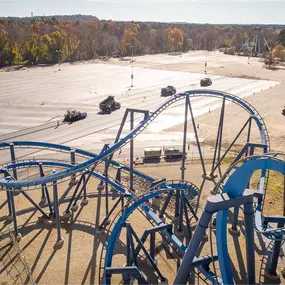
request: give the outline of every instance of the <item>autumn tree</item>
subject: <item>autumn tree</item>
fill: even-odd
[[[65,61],[68,55],[68,49],[67,44],[66,33],[64,32],[56,31],[54,32],[49,33],[51,34],[43,36],[43,41],[47,48],[47,58],[52,62],[57,62],[58,58],[58,52],[56,51],[60,51],[60,59],[61,61]]]
[[[22,57],[19,46],[17,43],[14,43],[11,49],[11,64],[14,65],[20,65],[22,62]]]
[[[280,57],[280,53],[284,50],[285,50],[285,47],[283,45],[279,44],[274,48],[273,53],[274,57]]]
[[[25,42],[25,48],[26,54],[25,52],[25,57],[28,61],[28,63],[33,64],[37,64],[40,62],[44,61],[46,58],[46,47],[41,37],[38,35],[34,33],[33,33],[28,41]]]
[[[140,25],[138,24],[133,24],[133,25],[127,28],[125,28],[123,36],[122,35],[121,43],[126,50],[130,52],[131,51],[133,51],[137,50],[140,43],[138,40],[138,36],[140,31]]]
[[[59,29],[66,33],[66,59],[70,61],[76,60],[76,54],[78,50],[80,44],[80,40],[77,37],[75,28],[73,24],[69,22],[65,23]]]
[[[168,33],[168,44],[171,51],[181,51],[181,49],[183,45],[183,31],[178,28],[172,28],[174,29],[170,29]]]
[[[9,64],[10,62],[10,48],[8,34],[6,31],[2,30],[1,32],[0,30],[0,66],[4,66]]]
[[[285,29],[282,29],[279,34],[278,39],[278,43],[284,46],[285,46]]]

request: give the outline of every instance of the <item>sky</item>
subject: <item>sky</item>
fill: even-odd
[[[65,15],[78,14],[93,15],[101,19],[109,20],[132,21],[178,22],[199,23],[224,24],[285,24],[285,0],[0,0],[0,17],[13,16],[23,17],[31,15],[31,11],[35,16],[52,15]]]

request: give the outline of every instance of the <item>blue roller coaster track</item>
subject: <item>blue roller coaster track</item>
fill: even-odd
[[[211,97],[224,98],[229,101],[237,104],[247,111],[255,121],[260,132],[261,139],[261,143],[269,146],[269,136],[265,124],[256,109],[243,99],[234,95],[223,92],[206,90],[192,90],[177,94],[171,97],[162,104],[153,112],[147,116],[132,130],[123,138],[116,143],[110,144],[106,150],[87,161],[72,167],[72,168],[56,173],[47,175],[47,176],[34,179],[24,179],[20,181],[14,180],[7,181],[4,179],[0,181],[0,187],[7,189],[13,189],[29,187],[34,187],[38,185],[51,183],[73,175],[85,169],[109,156],[127,144],[137,136],[160,114],[167,108],[174,103],[180,100],[184,99],[188,96],[190,98],[200,96],[207,96]],[[78,154],[84,155],[88,155],[88,153],[77,150]],[[52,145],[42,143],[42,147],[49,147]],[[0,145],[0,147],[7,147],[8,145],[4,143]],[[60,147],[52,144],[53,148],[59,149]],[[26,144],[32,146],[32,143],[25,142]],[[67,151],[67,148],[61,147],[61,149]],[[17,142],[15,142],[16,146]],[[35,142],[35,146],[37,146]]]
[[[149,220],[153,221],[156,227],[161,227],[160,232],[165,239],[174,244],[176,249],[184,258],[175,280],[175,284],[184,284],[191,270],[196,266],[213,283],[217,283],[217,277],[213,277],[213,272],[205,269],[211,262],[218,260],[221,268],[222,282],[225,284],[234,284],[231,272],[226,237],[227,216],[229,208],[243,205],[247,216],[245,220],[247,228],[247,236],[248,256],[252,259],[253,245],[253,223],[251,219],[253,212],[252,202],[254,195],[246,190],[253,171],[262,169],[261,181],[265,180],[265,172],[270,169],[285,174],[285,166],[284,162],[270,155],[246,158],[233,164],[224,175],[218,185],[222,190],[222,194],[218,194],[216,199],[209,198],[204,211],[193,236],[188,246],[184,245],[158,215],[154,213],[146,203],[150,198],[155,198],[164,193],[179,192],[192,193],[194,197],[198,195],[199,189],[193,184],[184,180],[176,182],[163,180],[157,183],[156,179],[139,171],[135,170],[112,159],[109,162],[111,166],[132,174],[154,185],[149,192],[139,197],[130,189],[104,172],[100,172],[94,166],[107,158],[112,158],[112,154],[132,141],[144,130],[167,108],[176,102],[185,99],[190,103],[191,98],[203,96],[219,98],[225,101],[232,102],[244,109],[255,122],[258,128],[260,137],[260,144],[266,153],[270,148],[269,136],[264,122],[257,110],[242,98],[228,93],[211,90],[191,90],[171,96],[153,112],[148,112],[140,123],[123,138],[114,143],[107,146],[101,153],[97,154],[86,151],[52,143],[23,141],[5,142],[0,142],[0,149],[11,149],[11,163],[3,164],[1,170],[6,176],[0,180],[0,188],[6,192],[10,211],[14,211],[13,207],[13,194],[7,193],[17,191],[23,192],[35,188],[45,187],[52,182],[56,194],[56,184],[65,179],[70,179],[79,173],[87,173],[101,181],[108,181],[109,185],[131,202],[114,225],[107,248],[104,269],[104,284],[110,284],[112,278],[106,273],[112,271],[112,259],[115,245],[121,230],[127,219],[136,209],[140,208]],[[80,163],[62,161],[40,160],[31,160],[17,161],[15,157],[15,148],[32,148],[72,154],[87,160]],[[200,259],[196,255],[200,241],[210,223],[210,218],[217,212],[217,246],[218,256]],[[282,219],[274,218],[268,219],[265,226],[262,220],[261,212],[262,208],[262,188],[261,186],[258,206],[255,212],[255,220],[256,229],[274,240],[283,236]],[[10,175],[10,171],[22,168],[39,166],[56,167],[63,168],[60,171],[34,178],[17,180]],[[254,267],[248,265],[248,278],[251,283],[254,279],[253,273]],[[269,222],[278,223],[278,228],[273,228],[268,225]],[[55,202],[55,215],[59,217],[58,206]],[[60,230],[59,220],[56,227]],[[229,195],[225,200],[224,194]],[[14,212],[13,219],[17,219]],[[192,118],[193,114],[190,109]]]

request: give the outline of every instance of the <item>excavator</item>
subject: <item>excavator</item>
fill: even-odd
[[[64,116],[64,118],[63,122],[65,122],[72,123],[86,118],[87,117],[87,113],[85,112],[82,113],[76,110],[67,110],[67,112]]]

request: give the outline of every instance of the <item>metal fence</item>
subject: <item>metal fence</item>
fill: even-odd
[[[6,279],[7,284],[11,284],[20,285],[25,284],[34,285],[36,284],[32,275],[30,267],[25,258],[24,253],[16,240],[11,227],[9,227],[8,235],[7,240],[7,245],[9,245],[5,247],[5,252],[6,253],[2,254],[1,260],[3,267],[3,271],[1,274],[4,280]]]

